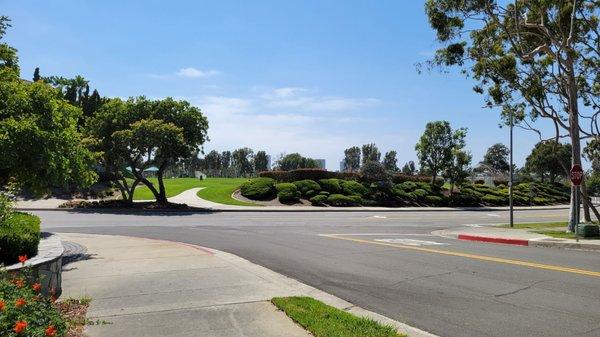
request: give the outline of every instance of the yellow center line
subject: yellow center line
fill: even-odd
[[[397,248],[446,255],[493,262],[527,267],[562,272],[571,273],[595,277],[600,277],[600,272],[574,268],[544,264],[532,262],[481,255],[459,252],[430,248],[403,245],[384,242],[379,242],[347,237],[340,236],[340,234],[322,234],[322,236],[330,238],[370,244]]]

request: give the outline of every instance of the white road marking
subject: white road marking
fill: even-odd
[[[490,213],[488,214],[487,215],[487,216],[492,217],[500,217],[500,215],[491,213]]]
[[[478,224],[465,224],[464,226],[477,228],[482,227],[483,227],[482,225]]]
[[[382,216],[376,215],[374,216],[373,217],[373,218],[384,219],[388,218],[386,216]]]
[[[449,245],[446,243],[441,243],[433,241],[418,240],[410,239],[377,239],[373,241],[401,244],[412,246],[430,246]]]
[[[346,236],[436,236],[434,235],[430,234],[426,234],[404,233],[338,233],[336,234],[317,234],[320,236],[337,236],[341,235]]]

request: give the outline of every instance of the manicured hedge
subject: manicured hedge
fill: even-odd
[[[18,262],[18,256],[25,255],[29,257],[36,256],[38,249],[38,245],[40,241],[40,220],[37,216],[29,214],[14,212],[0,225],[0,263],[8,265]]]
[[[313,206],[325,206],[329,195],[319,194],[313,197],[309,200]]]
[[[268,200],[273,198],[276,194],[275,184],[275,180],[268,178],[256,178],[242,184],[240,188],[241,194],[245,197],[254,200]]]
[[[341,184],[342,180],[334,178],[329,178],[331,179],[323,179],[319,180],[319,183],[322,189],[332,194],[341,194],[342,192],[342,188]]]
[[[395,184],[399,184],[405,182],[423,182],[430,183],[432,178],[430,176],[412,175],[405,174],[401,173],[396,173],[392,176],[392,180]]]
[[[292,183],[281,183],[276,185],[275,185],[277,192],[277,196],[280,202],[285,203],[291,203],[299,201],[301,194],[296,185]]]
[[[340,194],[331,194],[327,199],[327,204],[328,204],[332,206],[357,206],[361,204],[362,203],[362,199],[358,196],[347,196]]]
[[[359,173],[343,172],[334,172],[321,169],[296,169],[298,170],[284,171],[266,171],[258,173],[259,177],[263,177],[275,179],[279,182],[293,182],[303,180],[312,180],[317,181],[323,179],[329,179],[333,178],[345,180],[355,180],[359,178]]]
[[[363,185],[363,184],[356,181],[342,181],[341,184],[342,190],[344,195],[357,195],[363,197],[369,192],[369,189]]]
[[[302,180],[293,182],[293,183],[298,189],[303,197],[307,197],[309,198],[317,194],[321,191],[321,187],[317,182],[313,180],[305,179],[306,180]]]

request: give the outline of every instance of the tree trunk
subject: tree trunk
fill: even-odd
[[[157,203],[166,204],[168,201],[166,195],[166,190],[165,190],[163,178],[164,170],[166,167],[166,163],[162,163],[157,173],[157,177],[159,188],[158,194],[156,198]]]
[[[567,55],[566,65],[567,71],[568,93],[569,95],[568,100],[568,104],[570,128],[570,134],[572,149],[572,166],[577,165],[581,165],[581,150],[579,126],[579,118],[577,96],[577,85],[574,74],[574,69],[572,59]],[[577,187],[572,186],[571,197],[571,201],[569,225],[568,230],[574,232],[575,230],[575,222],[579,222],[579,219],[575,219],[574,215],[581,205],[576,202]]]

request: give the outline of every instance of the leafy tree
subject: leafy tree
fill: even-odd
[[[84,146],[82,136],[77,130],[76,122],[81,113],[79,109],[72,106],[63,100],[59,92],[41,82],[28,83],[19,79],[18,61],[15,49],[1,41],[9,25],[8,17],[0,17],[0,159],[0,185],[5,186],[10,179],[23,186],[40,193],[48,187],[74,185],[82,187],[88,186],[95,181],[96,176],[91,168],[94,162],[94,155]]]
[[[393,150],[385,153],[383,161],[383,166],[384,166],[386,170],[394,172],[398,171],[397,160],[397,152]]]
[[[37,81],[41,80],[40,71],[39,67],[36,67],[34,71],[33,80],[33,82],[37,82]]]
[[[596,174],[600,174],[600,136],[590,141],[584,149],[584,153],[587,158],[592,164],[592,168]]]
[[[378,162],[380,161],[381,154],[376,145],[376,144],[372,143],[370,144],[366,144],[362,146],[362,165],[366,164],[366,163],[371,161]]]
[[[472,158],[471,154],[463,150],[457,145],[452,151],[453,151],[451,164],[447,167],[444,173],[444,177],[449,180],[450,184],[451,184],[450,193],[453,194],[455,185],[465,182],[470,174],[470,166]]]
[[[141,183],[148,187],[159,203],[166,203],[167,201],[163,178],[165,170],[180,161],[190,157],[207,139],[208,122],[198,108],[191,106],[187,101],[176,101],[170,98],[162,100],[150,100],[144,97],[136,97],[126,101],[116,98],[108,100],[86,123],[87,133],[95,139],[97,149],[103,153],[101,163],[122,192],[124,199],[131,201],[136,186]],[[157,167],[158,188],[144,176],[144,171],[153,166]],[[125,168],[129,169],[135,178],[130,186],[125,178]]]
[[[422,169],[427,169],[432,176],[432,183],[435,181],[440,172],[444,172],[447,169],[452,166],[453,160],[453,151],[457,148],[464,148],[464,139],[466,135],[466,129],[463,128],[453,131],[448,121],[438,121],[427,123],[425,130],[419,141],[415,147]]]
[[[221,167],[226,170],[230,168],[232,159],[232,156],[231,151],[223,151],[221,154]]]
[[[271,168],[268,167],[269,162],[267,153],[264,151],[258,151],[255,156],[254,159],[254,164],[255,172],[258,172],[267,171]]]
[[[572,144],[571,164],[581,164],[581,139],[599,137],[600,131],[597,122],[581,123],[580,119],[596,122],[600,112],[598,81],[600,74],[600,31],[598,27],[599,1],[531,0],[527,1],[499,2],[490,0],[472,1],[444,0],[427,0],[425,8],[430,24],[437,33],[437,39],[444,45],[436,53],[435,58],[430,62],[430,66],[459,66],[464,74],[478,81],[474,91],[485,95],[486,104],[490,107],[501,106],[504,120],[513,112],[517,126],[532,130],[541,135],[541,131],[533,124],[540,117],[548,120],[554,125],[554,141],[567,136]],[[590,221],[589,210],[590,204],[586,202],[584,214],[586,221]],[[572,188],[571,212],[577,207],[574,202],[576,188]],[[572,222],[569,229],[574,230]],[[584,198],[586,189],[583,185]]]
[[[237,176],[247,176],[253,174],[253,169],[252,160],[254,153],[252,149],[245,147],[233,151],[232,156],[232,166],[237,170]]]
[[[510,167],[509,160],[508,161],[509,150],[504,144],[498,143],[488,148],[481,163],[485,164],[500,172],[505,172],[509,171]]]
[[[552,140],[550,141],[544,141],[537,143],[530,155],[526,159],[525,168],[530,172],[538,175],[543,183],[548,176],[550,182],[555,182],[557,177],[567,177],[570,168],[571,154],[571,145],[559,143]]]
[[[282,154],[280,158],[278,159],[277,164],[277,168],[280,170],[287,171],[304,168],[318,168],[319,166],[317,162],[313,159],[304,157],[298,153],[292,153],[286,155]]]
[[[345,158],[344,156],[345,169],[350,172],[354,172],[358,171],[360,167],[361,155],[361,150],[359,147],[355,146],[345,150],[344,152]]]
[[[220,153],[215,150],[213,150],[206,154],[205,158],[204,163],[209,175],[214,176],[219,175],[222,168],[222,164],[221,157]]]
[[[406,162],[402,169],[402,173],[410,175],[412,175],[416,174],[417,170],[414,162],[412,161]]]

